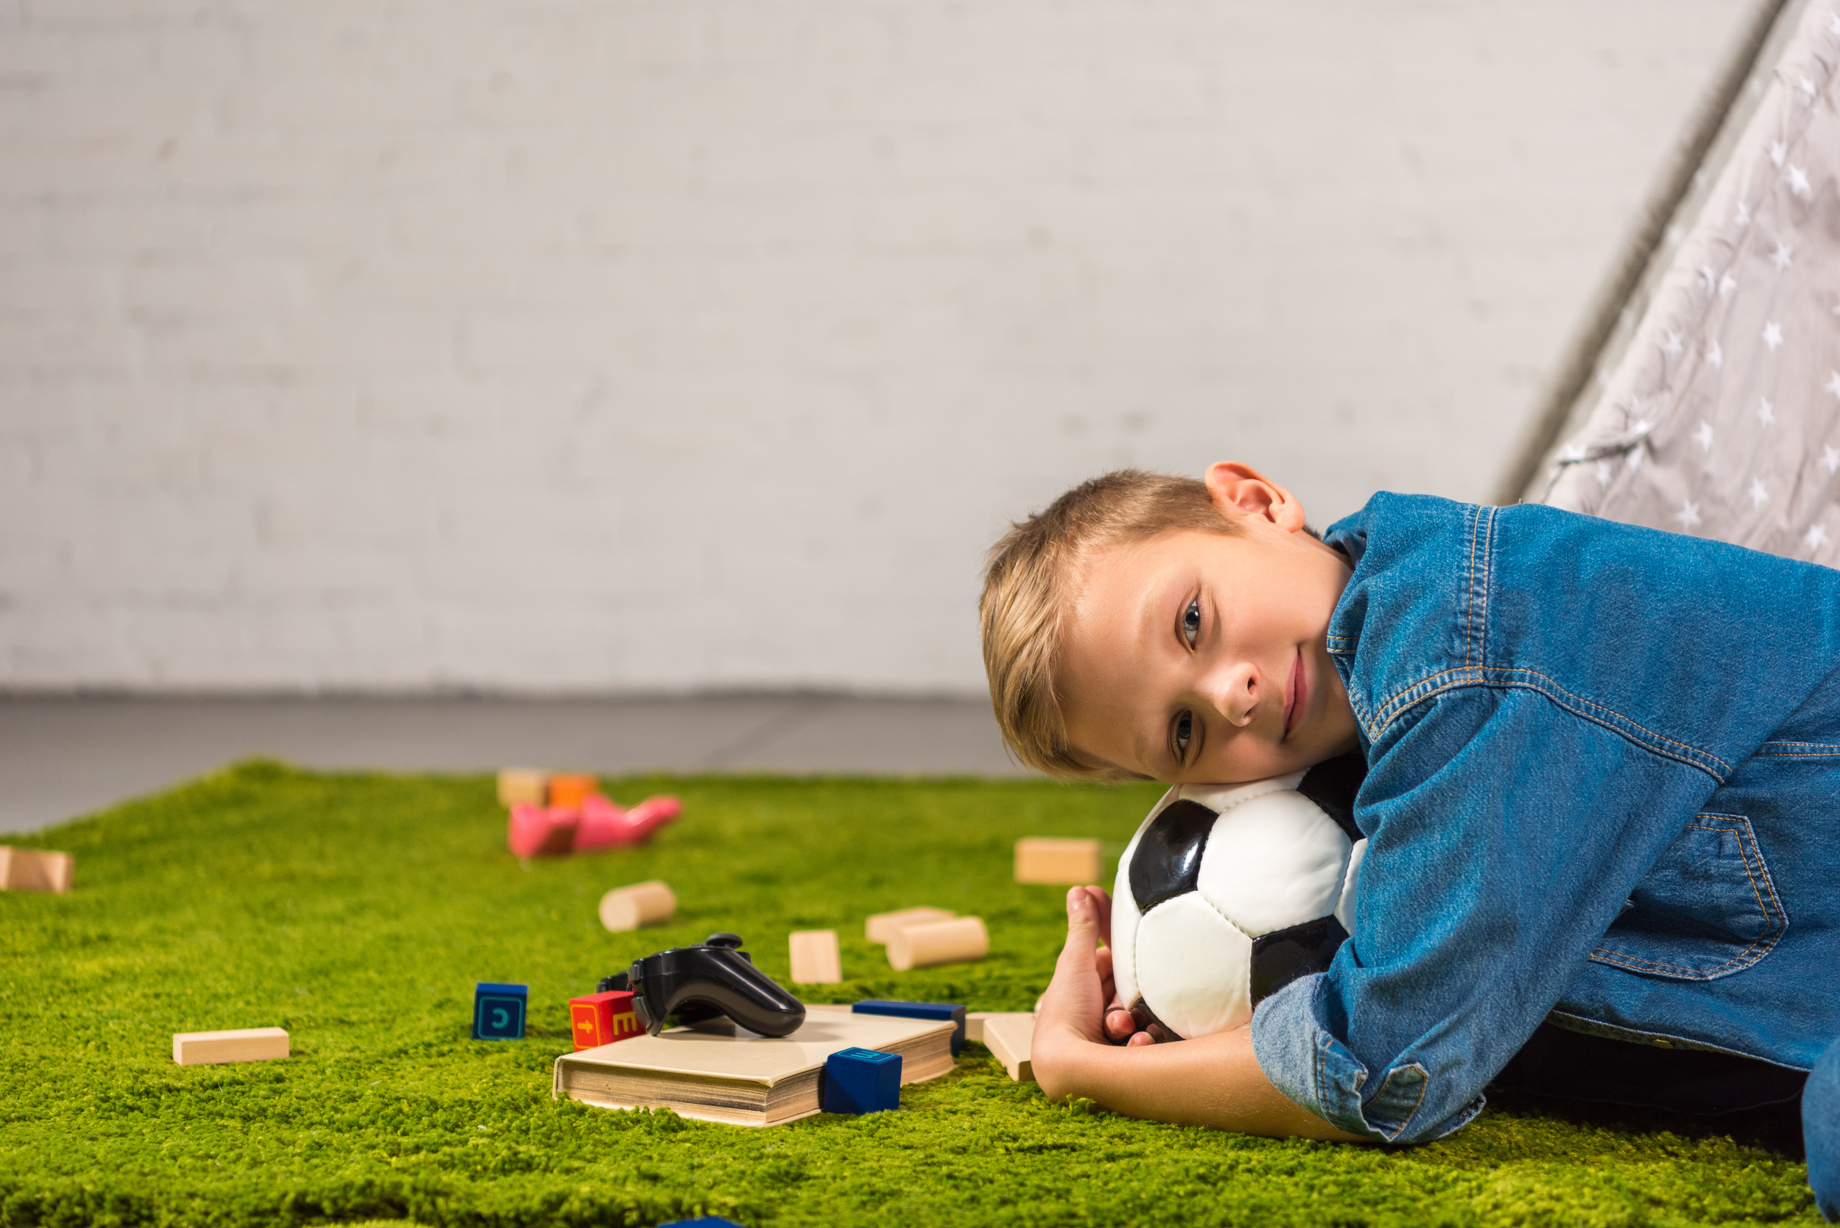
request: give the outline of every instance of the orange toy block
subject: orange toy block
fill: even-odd
[[[552,775],[548,781],[548,804],[553,809],[579,809],[588,795],[598,792],[598,782],[592,775]]]
[[[643,1034],[644,1030],[632,1008],[634,994],[629,991],[608,991],[570,999],[569,1006],[574,1047],[578,1051],[631,1038]]]
[[[49,892],[63,894],[70,890],[75,860],[71,854],[6,846],[0,846],[0,890]]]

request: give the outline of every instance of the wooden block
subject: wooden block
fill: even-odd
[[[967,1012],[965,1021],[966,1039],[980,1044],[984,1043],[984,1025],[988,1019],[1005,1012],[981,1011],[983,1012]]]
[[[984,1043],[1003,1065],[1013,1080],[1034,1082],[1031,1059],[1032,1036],[1035,1026],[1035,1016],[1024,1013],[1005,1013],[986,1016],[983,1027]]]
[[[289,1056],[289,1033],[277,1027],[173,1034],[173,1058],[178,1065],[214,1064],[284,1059]]]
[[[867,940],[872,943],[885,944],[893,933],[906,925],[927,923],[951,919],[955,914],[947,910],[928,907],[916,907],[873,915],[867,918],[865,929]]]
[[[988,951],[988,935],[981,918],[961,917],[953,919],[903,927],[892,934],[886,948],[890,965],[897,970],[982,959]]]
[[[1067,885],[1085,885],[1099,883],[1102,875],[1101,841],[1093,839],[1022,838],[1015,845],[1014,879],[1020,883]]]
[[[635,1037],[645,1032],[632,1007],[634,995],[631,991],[607,991],[568,1000],[575,1051],[579,1051]]]
[[[634,930],[642,926],[668,921],[675,912],[676,898],[670,887],[660,880],[650,880],[610,890],[602,898],[599,908],[600,919],[607,930],[617,932]]]
[[[842,982],[838,936],[834,930],[794,931],[789,936],[791,971],[790,979],[795,983],[812,984],[834,984]]]
[[[509,807],[520,804],[526,804],[542,807],[547,805],[548,774],[544,770],[525,768],[506,768],[499,771],[497,781],[497,794],[500,804]]]
[[[69,893],[73,877],[74,861],[72,854],[5,846],[0,846],[0,889],[57,893]]]
[[[592,775],[564,774],[550,777],[548,783],[548,805],[553,808],[579,809],[587,796],[598,791],[598,781]]]

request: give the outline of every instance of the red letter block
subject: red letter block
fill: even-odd
[[[578,1051],[637,1036],[644,1032],[632,1008],[633,993],[629,991],[610,991],[571,999],[569,1003],[574,1049]]]

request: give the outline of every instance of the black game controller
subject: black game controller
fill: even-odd
[[[740,949],[744,940],[732,933],[715,933],[700,945],[662,951],[634,962],[627,972],[602,979],[600,990],[629,989],[634,993],[633,1008],[640,1022],[654,1036],[663,1030],[668,1016],[676,1015],[681,1023],[691,1024],[722,1016],[761,1036],[784,1037],[800,1027],[806,1014],[803,1005],[752,964],[750,955]]]

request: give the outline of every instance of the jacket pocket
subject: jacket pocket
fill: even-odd
[[[1747,817],[1700,813],[1686,826],[1637,886],[1625,907],[1589,959],[1643,975],[1677,980],[1706,981],[1742,971],[1765,957],[1786,929],[1787,920]]]

